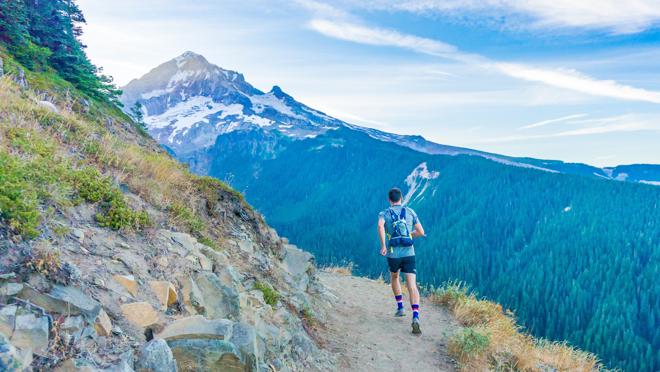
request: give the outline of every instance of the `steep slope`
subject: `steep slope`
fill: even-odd
[[[187,370],[315,370],[322,371],[335,369],[335,356],[320,347],[312,321],[322,323],[331,303],[325,290],[316,279],[313,257],[280,238],[236,192],[214,179],[194,176],[173,159],[116,108],[104,101],[91,100],[67,83],[45,73],[26,72],[6,54],[0,52],[4,75],[0,80],[0,370],[118,371],[147,370],[162,371]]]

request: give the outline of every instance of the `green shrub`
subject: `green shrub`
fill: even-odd
[[[173,223],[188,230],[188,232],[195,233],[199,233],[206,230],[206,223],[191,209],[182,203],[177,201],[175,201],[169,206],[168,210]]]
[[[104,203],[103,208],[105,213],[100,213],[96,215],[96,219],[100,226],[107,227],[116,230],[139,230],[152,224],[146,211],[136,211],[129,207],[120,193],[117,190],[113,195],[110,201]]]
[[[8,225],[10,229],[26,238],[33,238],[39,235],[37,229],[41,219],[38,209],[38,195],[30,184],[28,174],[30,169],[25,167],[15,158],[4,153],[0,153],[0,221],[4,221]]]
[[[95,168],[89,167],[83,167],[82,169],[76,170],[71,172],[71,180],[80,197],[85,201],[93,203],[103,201],[108,201],[113,198],[113,186],[110,179],[102,176]]]
[[[463,330],[450,338],[448,348],[449,352],[460,361],[466,360],[482,354],[490,344],[490,336],[480,332],[470,327],[462,329]]]
[[[216,241],[210,238],[205,235],[203,235],[197,238],[197,239],[200,243],[205,245],[209,247],[215,249],[213,250],[217,250],[219,249],[218,245]]]
[[[255,288],[261,291],[263,295],[265,302],[269,305],[273,307],[277,304],[280,298],[279,294],[273,287],[266,283],[258,280],[255,284]]]

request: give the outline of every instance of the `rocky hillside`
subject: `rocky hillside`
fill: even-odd
[[[0,370],[111,371],[151,370],[158,371],[257,370],[334,370],[334,356],[318,346],[316,332],[328,309],[327,293],[317,281],[312,256],[281,239],[238,194],[216,180],[194,176],[169,156],[134,123],[111,105],[87,98],[63,80],[48,72],[33,73],[25,69],[4,53],[0,91]]]

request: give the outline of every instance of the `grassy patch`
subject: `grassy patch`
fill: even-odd
[[[254,286],[257,289],[261,291],[263,295],[265,302],[269,305],[273,307],[277,304],[280,298],[279,294],[273,287],[266,283],[261,281],[257,281]]]
[[[586,372],[601,370],[602,366],[593,354],[580,351],[565,344],[536,339],[521,331],[512,312],[504,309],[498,304],[477,298],[465,285],[459,282],[450,282],[430,295],[430,299],[435,303],[447,307],[464,329],[452,337],[448,346],[448,352],[459,362],[461,371],[493,370],[498,371],[536,371],[542,366],[562,371],[579,371]]]
[[[459,363],[464,364],[472,360],[479,359],[481,358],[489,345],[490,341],[489,335],[473,328],[467,327],[455,335],[451,338],[448,346],[448,350],[451,355],[455,356]]]
[[[207,227],[205,221],[201,218],[189,207],[178,201],[174,201],[169,207],[168,210],[171,222],[176,225],[183,228],[189,232],[194,233],[202,233]]]

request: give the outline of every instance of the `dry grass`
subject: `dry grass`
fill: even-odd
[[[220,182],[203,182],[203,178],[191,174],[185,166],[175,160],[153,142],[139,135],[138,131],[128,118],[114,109],[92,101],[86,112],[73,111],[81,97],[73,97],[74,90],[67,90],[65,95],[50,96],[49,100],[56,102],[59,112],[55,113],[37,103],[43,98],[33,91],[21,89],[6,76],[0,79],[0,151],[13,156],[24,156],[16,152],[8,138],[12,128],[18,128],[36,138],[44,138],[54,145],[51,155],[61,158],[75,169],[86,166],[98,169],[103,176],[110,177],[116,186],[123,184],[143,201],[165,214],[166,222],[201,237],[215,241],[220,234],[210,232],[207,211],[202,209],[216,203],[219,194],[230,193],[244,208],[249,209],[239,194]],[[40,82],[47,85],[49,81],[45,80]]]
[[[489,301],[478,299],[474,294],[470,294],[463,284],[455,282],[447,285],[431,294],[430,299],[434,303],[448,308],[465,328],[451,338],[448,347],[449,354],[457,360],[462,371],[543,371],[551,368],[560,371],[590,372],[604,370],[595,355],[581,351],[565,344],[536,339],[522,331],[518,325],[512,312],[503,310],[501,306]]]
[[[322,270],[329,273],[336,274],[344,276],[351,276],[353,272],[353,264],[351,263],[346,264],[348,265],[342,266],[332,266],[324,267]]]

